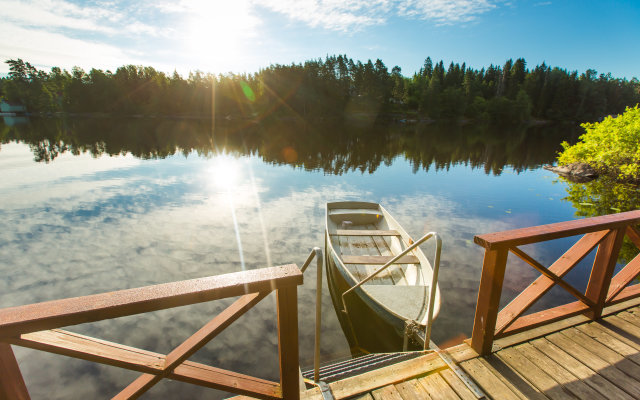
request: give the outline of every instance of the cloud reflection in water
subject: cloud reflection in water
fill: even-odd
[[[242,256],[247,269],[302,262],[314,246],[323,247],[324,205],[327,201],[358,199],[380,201],[414,237],[434,229],[444,238],[441,278],[444,306],[434,328],[434,339],[441,342],[462,333],[470,334],[483,251],[471,242],[474,234],[502,230],[522,224],[526,214],[517,212],[501,219],[465,208],[455,190],[439,193],[421,183],[436,172],[411,174],[411,165],[399,161],[368,176],[357,172],[336,176],[265,164],[256,157],[245,157],[234,160],[241,170],[234,183],[221,187],[211,182],[211,167],[217,159],[175,156],[160,160],[138,160],[126,157],[61,156],[49,165],[26,162],[33,157],[25,145],[7,144],[0,150],[0,166],[10,154],[15,174],[0,183],[0,249],[0,307],[5,307],[226,273],[242,270],[236,232],[242,244]],[[275,298],[272,294],[190,359],[270,379],[278,379]],[[112,396],[137,377],[137,373],[19,348],[15,350],[33,398],[78,398]],[[230,303],[232,299],[71,327],[72,331],[162,353],[169,352]],[[315,273],[309,273],[299,291],[300,343],[302,365],[312,364],[315,294]],[[323,301],[323,360],[346,356],[350,353],[336,317],[325,281]],[[164,381],[148,393],[148,398],[210,397],[212,391],[180,383]],[[517,286],[523,277],[508,278],[505,287]],[[491,179],[476,170],[474,179]],[[229,204],[230,195],[233,200],[235,224]]]

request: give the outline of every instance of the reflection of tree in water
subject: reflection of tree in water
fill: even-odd
[[[36,161],[49,162],[65,151],[77,154],[87,152],[95,156],[129,154],[143,159],[162,158],[180,153],[187,155],[193,152],[206,156],[221,150],[238,155],[256,154],[268,163],[282,164],[339,175],[350,171],[373,172],[382,164],[389,166],[396,157],[402,156],[412,164],[415,172],[421,169],[447,169],[456,164],[465,164],[498,175],[507,166],[512,167],[518,172],[552,162],[562,140],[572,140],[566,127],[555,128],[541,127],[501,130],[484,126],[430,125],[410,125],[395,123],[375,123],[367,120],[327,121],[307,123],[295,118],[275,119],[259,122],[247,120],[218,122],[214,129],[210,120],[94,118],[61,120],[49,119],[37,119],[28,124],[3,128],[0,134],[3,143],[14,140],[28,143],[31,147]]]
[[[618,183],[607,177],[603,176],[595,180],[584,183],[580,183],[572,182],[564,178],[560,178],[568,184],[567,190],[568,196],[564,200],[570,201],[576,210],[576,216],[585,217],[591,217],[640,209],[640,187],[634,185],[622,183]],[[638,254],[639,250],[626,236],[618,262],[626,264]]]

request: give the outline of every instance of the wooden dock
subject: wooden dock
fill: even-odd
[[[504,399],[640,399],[640,301],[634,300],[605,309],[603,318],[595,322],[581,315],[494,342],[492,354],[481,357],[466,343],[444,350],[489,398]],[[475,396],[437,354],[428,354],[421,357],[329,384],[333,397],[363,400],[383,399],[400,400],[427,399],[450,399],[477,400]],[[311,389],[301,395],[302,399],[323,399],[319,389]]]
[[[639,210],[629,212],[476,236],[474,241],[485,249],[472,335],[469,341],[460,345],[329,383],[332,398],[370,399],[479,399],[459,377],[463,376],[483,391],[488,399],[640,399],[640,254],[629,260],[623,268],[616,268],[624,240],[640,249]],[[0,309],[0,399],[29,399],[29,393],[11,346],[20,346],[132,370],[141,374],[117,395],[117,399],[136,399],[162,379],[171,379],[260,399],[325,399],[319,388],[301,391],[299,375],[297,286],[303,283],[302,271],[293,264],[139,288]],[[271,292],[275,292],[280,380],[275,382],[189,361],[191,356]],[[109,319],[222,299],[231,297],[238,299],[168,354],[160,354],[62,330],[66,326]],[[499,311],[503,283],[510,253],[540,272],[540,276]],[[547,268],[524,251],[521,246],[574,236],[581,237],[562,255]],[[577,298],[574,302],[531,313],[530,308],[556,285]],[[580,291],[563,279],[574,267],[594,253],[593,261],[586,290]],[[450,365],[445,362],[447,358],[455,362]]]

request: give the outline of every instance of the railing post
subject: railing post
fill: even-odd
[[[278,336],[280,375],[280,379],[283,398],[297,400],[300,398],[298,341],[297,287],[295,286],[278,289],[276,294],[277,302]]]
[[[508,253],[507,247],[494,250],[486,249],[484,258],[473,329],[471,344],[472,348],[481,355],[486,355],[491,353],[498,311],[505,272]]]
[[[15,399],[17,400],[30,399],[30,397],[16,359],[10,345],[6,343],[0,343],[0,399]]]
[[[612,230],[600,244],[597,251],[585,295],[589,299],[593,301],[595,305],[585,314],[590,318],[595,320],[601,317],[611,282],[617,260],[623,241],[625,235],[626,227]]]

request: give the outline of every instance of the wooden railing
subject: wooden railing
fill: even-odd
[[[490,353],[494,339],[511,335],[559,320],[582,314],[594,319],[600,318],[604,307],[640,296],[640,284],[628,286],[640,273],[640,254],[613,276],[616,263],[625,235],[640,249],[640,231],[634,226],[640,222],[640,210],[629,212],[475,236],[475,243],[484,247],[485,251],[471,342],[472,347],[479,353],[485,355]],[[509,251],[517,256],[542,274],[536,280],[499,312],[498,310]],[[547,268],[521,250],[518,246],[567,237],[583,235],[573,246]],[[576,297],[578,301],[535,313],[523,315],[532,305],[554,286],[558,285]],[[598,247],[585,294],[562,279],[569,271],[589,254],[596,246]]]
[[[114,398],[121,399],[136,398],[165,378],[263,399],[299,399],[298,331],[297,310],[297,287],[303,280],[300,270],[294,265],[280,266],[100,294],[0,309],[0,399],[28,399],[29,395],[17,362],[10,345],[16,345],[119,367],[140,372],[140,376]],[[280,382],[273,382],[186,360],[193,354],[275,289],[276,293],[280,374]],[[166,355],[151,352],[58,329],[65,326],[97,321],[238,296],[239,298],[184,342]]]

